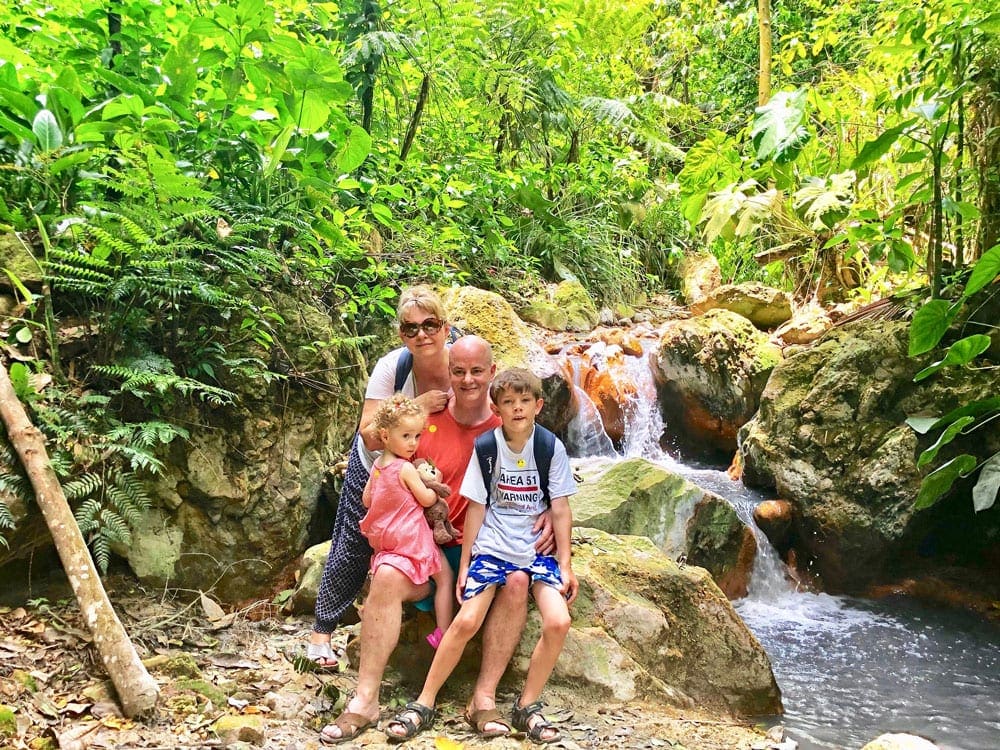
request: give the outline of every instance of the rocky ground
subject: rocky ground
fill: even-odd
[[[200,595],[143,591],[131,578],[115,576],[105,582],[115,607],[152,675],[161,686],[158,714],[142,721],[123,719],[73,598],[66,590],[24,596],[20,605],[9,589],[0,610],[0,747],[17,749],[149,748],[258,747],[304,750],[320,747],[317,730],[336,713],[356,678],[352,669],[333,675],[304,671],[303,648],[310,623],[307,618],[286,618],[270,603],[260,602],[227,614]],[[690,750],[746,750],[770,746],[761,730],[743,722],[646,703],[601,703],[566,689],[553,688],[548,692],[549,718],[560,723],[564,738],[556,748],[686,748]],[[484,746],[499,749],[531,746],[524,736],[481,741],[471,732],[461,716],[467,684],[454,683],[445,687],[436,728],[410,743],[410,747],[452,750]],[[399,676],[388,673],[383,694],[383,725],[394,708],[412,697]],[[379,747],[387,745],[385,733],[371,729],[353,745]],[[342,645],[351,636],[352,628],[342,628],[334,638]],[[501,689],[502,709],[512,703],[514,692]]]

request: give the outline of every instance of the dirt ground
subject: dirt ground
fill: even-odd
[[[128,577],[113,577],[105,582],[117,612],[162,692],[156,715],[139,721],[122,718],[110,683],[81,619],[75,600],[65,591],[30,598],[0,606],[0,748],[24,749],[147,748],[259,747],[304,750],[321,747],[317,731],[336,715],[357,676],[352,668],[335,675],[310,672],[302,656],[311,621],[285,617],[270,603],[260,602],[227,614],[195,595],[146,592]],[[761,731],[744,723],[643,702],[597,704],[563,687],[547,690],[548,717],[560,725],[564,737],[555,748],[672,748],[692,750],[748,750],[770,746]],[[408,747],[442,750],[488,747],[500,750],[532,746],[523,735],[484,741],[475,736],[461,716],[467,684],[448,684],[445,688],[435,729],[408,743]],[[383,688],[383,726],[395,708],[412,697],[396,676],[388,673]],[[387,747],[385,733],[371,729],[349,746]],[[515,694],[500,690],[500,709],[508,709]],[[345,627],[334,635],[343,646],[353,630]]]

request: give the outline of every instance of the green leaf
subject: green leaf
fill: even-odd
[[[25,304],[31,305],[34,301],[34,297],[30,290],[25,286],[17,275],[11,270],[7,268],[2,269],[9,279],[11,284],[20,294]],[[34,262],[34,257],[31,258]]]
[[[919,382],[945,367],[954,365],[961,366],[969,363],[989,348],[991,344],[991,340],[989,336],[982,334],[977,334],[958,340],[948,348],[945,357],[917,373],[914,377],[914,382]]]
[[[55,117],[52,112],[46,109],[41,109],[36,115],[32,124],[32,131],[35,137],[39,149],[43,151],[51,151],[59,148],[63,142],[62,132]]]
[[[23,326],[15,331],[14,336],[17,342],[24,344],[31,342],[32,338],[32,332],[27,326]]]
[[[927,302],[915,313],[911,322],[909,341],[909,356],[913,357],[931,350],[939,343],[954,318],[954,312],[947,301],[938,299]]]
[[[942,447],[953,441],[956,436],[960,434],[963,428],[976,420],[971,416],[967,416],[959,419],[954,422],[942,433],[934,444],[922,452],[917,462],[917,467],[920,468],[928,464],[935,458]]]
[[[866,142],[851,164],[851,169],[856,170],[878,159],[889,151],[902,133],[913,122],[910,120],[886,131],[873,140]]]
[[[804,125],[805,119],[806,91],[802,89],[794,92],[780,92],[774,95],[766,105],[757,108],[751,136],[757,159],[760,163],[771,159],[779,164],[793,161],[809,138],[809,134]]]
[[[936,429],[941,428],[961,417],[969,415],[977,417],[992,412],[1000,410],[1000,396],[985,399],[981,399],[973,401],[961,407],[957,408],[937,419],[929,429]]]
[[[9,367],[9,376],[13,389],[20,400],[25,401],[30,399],[33,394],[29,380],[29,373],[28,369],[23,363],[15,362]]]
[[[913,507],[919,510],[932,506],[950,489],[956,479],[969,473],[976,467],[976,458],[968,454],[960,454],[926,476],[923,480]]]
[[[904,422],[919,434],[925,434],[931,430],[938,423],[939,419],[938,417],[908,417]]]
[[[344,143],[337,155],[337,170],[341,173],[350,173],[362,164],[371,151],[371,137],[362,127],[351,125],[344,134]]]
[[[993,281],[1000,273],[1000,245],[997,245],[982,255],[976,263],[963,292],[963,297],[971,296]]]
[[[995,503],[1000,485],[1000,451],[985,462],[981,469],[979,478],[972,491],[974,509],[978,512],[991,508]]]

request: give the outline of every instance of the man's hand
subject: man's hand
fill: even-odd
[[[447,405],[450,396],[447,392],[439,390],[430,390],[413,399],[424,409],[425,413],[430,414],[438,412],[444,409]]]
[[[533,532],[539,535],[535,545],[535,549],[538,554],[545,555],[554,555],[556,551],[556,545],[554,532],[551,517],[551,512],[547,510],[540,514],[533,528]]]

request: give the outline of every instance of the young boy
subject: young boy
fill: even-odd
[[[535,375],[519,367],[500,372],[490,388],[493,409],[503,423],[493,431],[497,449],[494,456],[482,457],[484,443],[480,437],[464,477],[460,493],[469,499],[457,585],[462,606],[440,643],[418,700],[410,703],[385,727],[390,741],[403,741],[432,726],[437,693],[457,664],[468,641],[478,632],[497,590],[513,574],[530,576],[531,589],[542,619],[542,634],[533,652],[521,697],[513,703],[512,726],[536,742],[547,743],[560,739],[560,731],[543,717],[540,696],[557,660],[570,625],[568,606],[577,596],[578,583],[571,566],[571,513],[567,497],[577,491],[563,444],[553,437],[543,443],[552,452],[537,462],[549,465],[547,481],[542,481],[536,464],[541,436],[534,419],[543,406],[541,383]],[[540,514],[550,507],[557,548],[557,557],[536,554],[534,524]],[[509,731],[484,732],[486,725],[501,726],[507,723],[494,711],[484,716],[466,714],[466,719],[484,736],[498,736]],[[484,459],[493,478],[487,489],[480,461]]]

